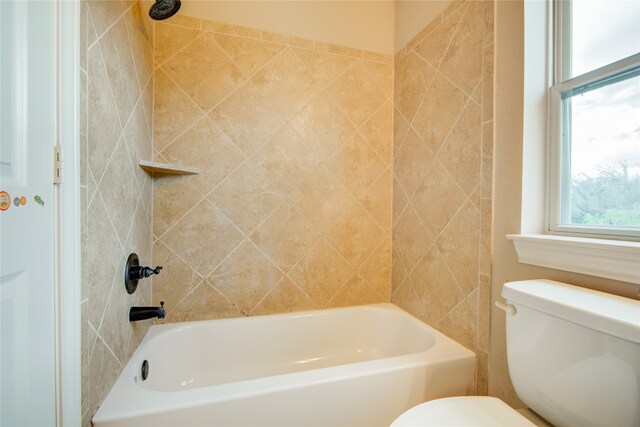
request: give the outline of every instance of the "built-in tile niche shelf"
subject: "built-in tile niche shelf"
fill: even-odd
[[[137,163],[141,168],[150,173],[155,174],[189,175],[197,174],[202,173],[200,169],[191,167],[159,162],[145,161],[142,160]]]

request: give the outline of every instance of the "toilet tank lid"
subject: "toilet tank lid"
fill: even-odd
[[[520,304],[584,326],[611,335],[640,344],[640,301],[550,280],[539,279],[504,283],[502,295],[507,301],[516,305]]]

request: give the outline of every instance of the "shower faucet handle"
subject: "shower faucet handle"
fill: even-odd
[[[144,267],[140,265],[139,258],[136,253],[131,253],[127,259],[124,275],[125,288],[128,294],[133,294],[137,287],[138,282],[140,279],[147,278],[155,274],[159,274],[163,267],[157,265],[155,269],[148,267]]]
[[[155,274],[156,275],[160,274],[160,269],[161,271],[163,267],[161,266],[156,266],[155,270],[149,267],[144,267],[142,270],[142,277],[143,275],[145,279],[146,278],[150,276]]]

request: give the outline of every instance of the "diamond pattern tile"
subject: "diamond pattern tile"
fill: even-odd
[[[146,17],[139,2],[136,2],[126,15],[126,21],[131,43],[132,52],[135,62],[139,88],[144,88],[153,73],[153,24]]]
[[[393,294],[391,301],[395,304],[422,320],[425,321],[426,317],[424,313],[428,308],[424,305],[414,289],[409,278],[403,282]]]
[[[168,307],[167,316],[173,321],[178,322],[204,320],[216,318],[228,318],[241,317],[245,314],[237,308],[208,282],[202,281],[196,286],[192,292],[174,307]]]
[[[385,170],[367,190],[362,195],[359,200],[362,205],[384,231],[386,233],[391,232],[392,209],[392,193],[393,189],[392,182],[392,174],[390,170]]]
[[[438,158],[455,179],[465,192],[470,195],[480,182],[481,174],[481,146],[482,136],[481,113],[480,107],[473,103],[469,102],[446,140],[437,154]]]
[[[207,281],[213,285],[216,289],[228,298],[230,302],[239,308],[245,313],[251,312],[254,308],[280,281],[284,277],[284,273],[279,269],[251,242],[246,240],[207,277]]]
[[[395,293],[401,286],[405,281],[409,273],[404,265],[392,242],[392,270],[391,279],[392,289],[392,293]]]
[[[478,276],[482,270],[490,274],[490,220],[485,222],[485,216],[490,218],[492,159],[491,144],[493,124],[490,120],[493,106],[493,1],[453,2],[440,15],[441,20],[432,22],[395,57],[393,174],[395,178],[393,192],[392,301],[474,351],[479,352],[479,336],[486,344],[486,322],[480,325],[479,318],[487,319],[489,307],[480,305]],[[478,394],[486,390],[486,352],[478,363]],[[482,149],[483,140],[489,141],[486,150]],[[491,282],[487,274],[484,282]]]
[[[356,59],[350,57],[339,55],[302,49],[293,49],[296,54],[306,65],[308,71],[312,77],[314,82],[314,86],[324,89],[346,71],[350,66],[356,62]]]
[[[393,108],[391,102],[386,102],[382,107],[367,120],[359,130],[362,135],[385,163],[387,165],[391,164],[393,153]]]
[[[405,210],[395,226],[393,233],[393,240],[392,244],[395,252],[397,253],[406,269],[410,272],[418,261],[426,252],[433,243],[432,239],[419,218],[413,206],[409,205]]]
[[[208,193],[245,160],[244,155],[214,124],[206,115],[197,122],[160,153],[169,163],[186,165],[201,169],[201,174],[187,176],[188,181],[202,194]]]
[[[459,8],[437,27],[433,31],[424,41],[415,47],[415,52],[434,66],[438,67],[441,61],[450,45],[451,41],[459,26],[467,6]]]
[[[313,79],[307,68],[306,64],[300,60],[291,48],[286,48],[256,74],[252,77],[252,81],[261,93],[284,118],[289,119],[303,108],[308,101],[306,95],[312,85]]]
[[[256,229],[284,200],[284,196],[271,185],[264,172],[251,161],[249,159],[238,168],[209,195],[208,199],[230,218],[240,229],[248,235]]]
[[[123,246],[125,242],[133,219],[132,214],[135,210],[137,203],[138,193],[135,188],[135,183],[130,181],[134,176],[134,171],[126,147],[123,137],[118,143],[112,157],[98,186],[98,190],[101,194],[106,206],[108,210],[108,214],[117,232],[120,241]],[[132,190],[132,183],[134,186]]]
[[[439,69],[442,73],[453,81],[467,93],[470,95],[482,77],[482,58],[483,36],[484,18],[482,2],[474,2],[469,3],[461,22],[458,30],[451,42],[451,45],[445,54]]]
[[[384,232],[366,212],[366,210],[357,202],[351,205],[341,216],[335,218],[335,220],[327,235],[327,239],[337,250],[353,267],[357,268],[371,253],[379,244],[384,237]]]
[[[412,199],[418,213],[429,232],[433,236],[438,236],[460,208],[466,200],[466,196],[463,190],[457,185],[455,181],[439,161],[434,161],[427,176],[418,187]]]
[[[401,215],[408,204],[409,200],[406,194],[394,176],[393,181],[392,197],[393,195],[392,204],[392,225],[395,226]]]
[[[197,190],[193,186],[185,176],[167,176],[160,180],[155,180],[153,187],[153,232],[156,237],[160,237],[197,203],[203,198],[202,194]]]
[[[154,133],[154,149],[159,150],[163,149],[177,137],[202,117],[203,113],[184,91],[180,89],[164,71],[163,69],[158,69],[154,75],[154,81],[155,85],[153,98],[154,100],[153,119]]]
[[[140,92],[136,75],[135,62],[131,50],[127,28],[125,20],[121,18],[110,28],[106,32],[98,42],[103,56],[112,92],[115,99],[118,112],[121,124],[124,125],[130,116]]]
[[[205,33],[182,49],[163,65],[163,68],[203,111],[208,111],[230,94],[243,82],[244,76],[238,67],[232,63],[224,52],[212,38],[209,34]]]
[[[287,125],[275,136],[254,153],[251,160],[262,170],[273,185],[281,192],[288,195],[298,190],[306,178],[313,176],[315,171],[318,167],[318,163],[313,151],[313,147],[300,137],[300,135]]]
[[[146,122],[143,101],[141,97],[134,109],[130,119],[124,130],[124,139],[131,162],[134,168],[135,181],[140,192],[149,178],[147,173],[136,166],[139,160],[150,159],[152,156],[153,148],[149,130]]]
[[[230,220],[208,201],[202,200],[175,225],[163,235],[162,241],[195,270],[199,274],[205,278],[221,262],[244,240],[244,236]]]
[[[333,173],[325,167],[320,167],[311,174],[305,177],[299,182],[299,186],[288,195],[288,199],[305,217],[309,221],[322,233],[325,233],[332,228],[335,220],[346,212],[354,200],[348,187],[335,177]]]
[[[371,147],[369,143],[358,133],[356,133],[344,142],[324,164],[334,175],[337,180],[343,183],[351,192],[354,197],[358,198],[364,193],[385,168],[385,164]]]
[[[86,110],[88,118],[88,152],[92,154],[87,158],[87,167],[96,179],[100,179],[115,148],[122,132],[114,98],[110,89],[109,80],[102,56],[98,45],[94,45],[88,52],[88,91]]]
[[[157,247],[176,255],[178,269],[190,269],[192,280],[173,294],[161,285],[171,303],[171,321],[279,312],[342,305],[356,301],[387,301],[390,290],[390,255],[391,173],[393,129],[391,95],[393,65],[372,54],[365,60],[331,52],[319,52],[286,45],[300,40],[275,36],[237,27],[194,20],[174,24],[156,23],[157,40],[166,42],[157,55],[154,131],[157,160],[200,167],[202,174],[186,177],[166,177],[154,181],[154,229]],[[289,275],[261,277],[271,270]]]
[[[426,313],[428,321],[434,323],[440,320],[465,297],[436,247],[432,247],[418,262],[411,274],[410,279],[420,299],[430,308]]]
[[[457,341],[469,349],[475,349],[477,342],[478,310],[478,290],[476,289],[473,293],[466,298],[463,302],[459,304],[440,321],[436,324],[436,328]]]
[[[408,134],[397,156],[394,161],[394,173],[398,181],[405,191],[411,197],[425,177],[433,160],[434,156],[428,145],[424,143],[413,129],[410,129]]]
[[[209,116],[245,154],[249,155],[280,131],[285,124],[284,120],[269,103],[269,99],[259,92],[253,84],[247,82],[211,112]]]
[[[327,304],[327,303],[335,293],[352,275],[354,271],[348,262],[324,239],[320,239],[308,254],[300,260],[287,275],[321,307]]]
[[[260,315],[284,312],[303,311],[320,308],[306,294],[289,279],[285,276],[281,281],[274,289],[272,289],[251,313],[251,315]]]
[[[249,238],[284,272],[288,272],[315,244],[319,237],[316,231],[300,213],[288,203],[284,202],[276,210]]]
[[[95,328],[99,327],[106,305],[114,278],[121,272],[120,266],[123,262],[123,251],[116,232],[111,224],[108,215],[108,211],[103,202],[101,197],[98,193],[88,207],[87,214],[87,245],[85,269],[87,277],[92,279],[87,292],[89,308],[88,313],[88,320]]]
[[[409,130],[410,124],[402,115],[397,108],[394,108],[393,113],[393,158],[395,159],[400,150],[400,149]]]
[[[338,107],[349,119],[357,128],[365,121],[383,104],[386,99],[384,94],[375,82],[368,72],[362,61],[358,61],[326,90]]]
[[[216,33],[214,39],[246,76],[250,76],[256,72],[276,55],[284,49],[284,46],[274,43],[268,43],[258,40],[226,34]]]
[[[153,247],[153,260],[152,265],[163,265],[163,273],[153,278],[153,295],[155,299],[165,301],[168,310],[171,311],[181,301],[204,279],[160,240],[156,240]]]
[[[356,275],[353,275],[338,291],[334,296],[327,304],[327,308],[352,306],[378,303],[383,301],[382,297],[380,297],[370,285]]]
[[[91,18],[91,22],[92,26],[95,26],[95,36],[101,36],[110,27],[115,23],[125,10],[124,10],[122,2],[102,1],[92,1],[87,3]]]
[[[159,22],[155,24],[155,40],[154,59],[157,64],[162,65],[166,60],[170,58],[190,43],[194,41],[197,37],[203,34],[201,30],[179,26],[172,25]]]
[[[439,73],[437,73],[430,88],[425,97],[424,101],[415,118],[413,126],[421,137],[428,145],[433,152],[437,152],[440,148],[463,109],[468,99],[462,91]]]
[[[388,236],[382,242],[360,266],[357,272],[358,277],[364,282],[368,284],[381,298],[385,302],[390,300],[390,288],[389,284],[391,279],[391,240]]]
[[[395,100],[395,105],[408,121],[412,121],[436,72],[436,69],[412,51],[407,58],[407,62],[402,73],[397,80],[394,94]]]
[[[337,109],[327,94],[323,91],[314,92],[309,103],[305,108],[292,118],[290,122],[291,127],[304,139],[305,143],[319,160],[321,161],[327,158],[345,141],[352,135],[355,129],[344,114]]]
[[[394,85],[393,78],[393,63],[383,63],[372,61],[363,61],[363,64],[371,76],[383,93],[386,98],[391,99],[393,96],[393,89]]]
[[[447,226],[437,240],[436,244],[444,260],[452,272],[462,290],[467,294],[477,288],[478,284],[478,274],[480,219],[480,214],[471,202],[467,202]]]

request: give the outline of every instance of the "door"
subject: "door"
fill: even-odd
[[[53,150],[56,131],[56,4],[52,1],[0,0],[0,7],[0,133],[0,384],[0,426],[51,426],[55,424],[54,232]]]

